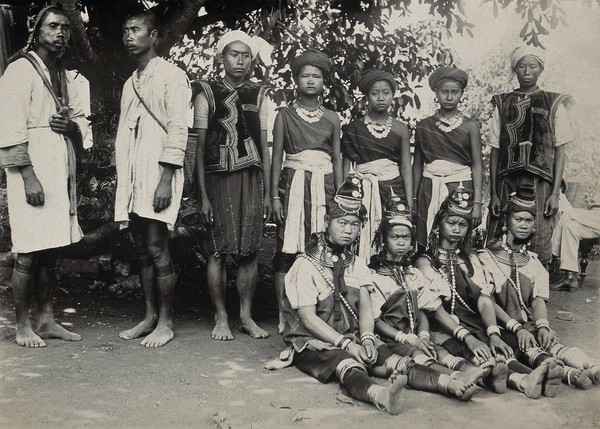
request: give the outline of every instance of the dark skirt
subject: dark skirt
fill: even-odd
[[[208,197],[214,212],[214,224],[208,230],[207,250],[211,254],[232,254],[244,256],[254,254],[259,250],[262,236],[264,191],[263,182],[263,171],[257,168],[250,168],[237,171],[224,173],[212,173],[206,175],[206,186]]]

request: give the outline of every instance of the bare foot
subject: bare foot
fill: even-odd
[[[591,388],[593,384],[590,378],[590,373],[589,369],[568,368],[565,372],[565,380],[570,386],[574,386],[578,388],[583,390],[587,390]]]
[[[534,369],[530,374],[515,374],[522,376],[518,383],[518,389],[528,397],[532,399],[536,399],[540,397],[542,393],[542,384],[547,374],[548,370],[548,365],[543,364]]]
[[[146,347],[151,348],[160,347],[164,345],[170,341],[175,336],[171,328],[165,325],[159,325],[153,332],[142,340],[140,344]]]
[[[563,367],[558,364],[554,358],[547,358],[542,364],[542,365],[546,364],[548,366],[548,370],[545,378],[543,382],[543,395],[547,397],[555,397],[559,388],[561,384],[564,373]]]
[[[467,401],[471,399],[471,398],[478,389],[474,383],[468,384],[462,380],[456,379],[452,379],[448,385],[448,393],[453,396],[454,396],[463,401]]]
[[[242,325],[239,327],[239,331],[247,334],[256,339],[263,339],[269,337],[269,333],[258,326],[252,319],[245,320],[247,321],[242,321]]]
[[[285,320],[282,311],[279,311],[279,316],[278,329],[278,333],[282,335],[285,327]]]
[[[462,368],[455,378],[462,381],[466,384],[471,384],[475,383],[483,377],[490,373],[491,365],[485,366],[486,365],[478,366],[467,365]]]
[[[595,385],[596,384],[600,384],[600,365],[593,365],[586,370],[589,371],[589,377]]]
[[[215,317],[215,326],[211,333],[211,338],[216,340],[225,341],[229,341],[234,339],[234,338],[229,327],[227,319],[225,317],[224,319]]]
[[[154,319],[144,319],[144,320],[131,329],[123,331],[119,333],[119,337],[127,340],[139,338],[147,335],[154,331],[157,321]]]
[[[494,360],[495,363],[492,368],[490,373],[484,380],[484,384],[491,390],[496,393],[501,394],[506,392],[507,388],[507,381],[508,367],[504,361]]]
[[[38,348],[41,347],[46,347],[46,343],[35,333],[33,331],[30,327],[25,328],[17,329],[16,336],[16,342],[20,345],[26,347]]]
[[[375,398],[376,405],[380,406],[390,414],[392,415],[396,415],[400,413],[402,409],[400,397],[400,393],[406,384],[407,382],[407,376],[398,372],[395,369],[388,379],[388,386],[378,391]]]
[[[60,339],[66,341],[80,341],[81,337],[79,334],[70,332],[60,325],[52,321],[50,322],[37,324],[36,333],[42,338],[46,339],[53,338]]]

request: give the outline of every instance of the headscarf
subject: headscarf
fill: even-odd
[[[363,76],[358,83],[359,90],[366,95],[368,91],[372,84],[378,81],[384,81],[388,82],[393,92],[396,92],[397,86],[394,76],[390,73],[386,71],[378,69],[369,69]]]
[[[217,43],[217,52],[222,53],[227,45],[234,42],[240,42],[245,44],[250,48],[253,60],[259,57],[265,65],[269,66],[271,63],[271,55],[273,51],[273,48],[267,41],[260,37],[253,37],[241,30],[233,30],[224,34]]]
[[[26,44],[22,51],[25,52],[33,50],[35,38],[39,32],[39,28],[41,24],[41,21],[48,11],[55,11],[60,14],[64,16],[64,11],[59,7],[55,5],[48,5],[41,9],[33,20],[33,25],[31,25],[29,29],[30,33]]]
[[[310,49],[297,56],[292,62],[291,67],[293,76],[296,77],[303,66],[310,65],[319,68],[322,72],[325,79],[330,76],[333,65],[333,63],[327,55],[320,51]]]
[[[544,54],[542,50],[538,48],[531,46],[520,46],[515,49],[511,54],[510,58],[511,64],[511,69],[514,71],[519,61],[526,56],[531,56],[535,58],[539,62],[542,67],[544,66]]]
[[[536,216],[536,212],[535,189],[529,185],[519,185],[516,192],[511,193],[508,200],[504,207],[505,214],[525,211],[530,213],[534,216]]]
[[[339,218],[348,215],[352,215],[356,216],[362,221],[366,221],[367,211],[362,202],[363,192],[361,180],[356,177],[347,177],[344,182],[337,191],[335,197],[331,200],[328,201],[328,214],[331,219]]]
[[[431,74],[429,78],[429,85],[432,91],[435,91],[439,84],[444,80],[451,80],[457,83],[464,89],[465,89],[468,83],[468,74],[464,71],[460,69],[452,67],[440,67]]]

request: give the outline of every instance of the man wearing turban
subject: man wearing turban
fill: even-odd
[[[225,305],[226,271],[225,261],[228,254],[234,256],[239,264],[236,283],[240,298],[240,330],[256,338],[266,338],[269,334],[258,326],[251,317],[251,309],[257,274],[257,257],[262,235],[262,224],[270,215],[270,164],[267,137],[267,109],[265,98],[267,86],[247,81],[251,67],[258,56],[264,61],[270,53],[262,49],[264,43],[237,29],[225,34],[217,44],[218,54],[224,66],[225,78],[209,82],[199,81],[201,91],[194,101],[194,127],[198,132],[198,141],[196,163],[196,182],[199,189],[201,218],[207,228],[206,248],[208,252],[207,265],[209,291],[215,310],[215,326],[210,336],[217,340],[232,340],[233,336],[229,327]]]
[[[505,201],[511,193],[515,192],[520,184],[534,186],[537,196],[535,222],[535,235],[531,242],[531,249],[537,253],[541,262],[546,265],[551,261],[551,238],[555,215],[558,209],[558,199],[565,161],[565,145],[574,138],[566,108],[570,107],[571,96],[545,91],[538,87],[538,80],[544,69],[544,58],[541,51],[533,47],[517,47],[511,54],[510,63],[519,83],[519,88],[509,93],[495,95],[492,100],[495,107],[493,115],[489,143],[492,148],[490,162],[490,215],[488,233],[488,241],[497,240],[501,234],[500,211],[500,201]]]

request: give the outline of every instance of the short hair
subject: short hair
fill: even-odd
[[[133,19],[139,19],[145,22],[148,27],[149,32],[156,30],[160,35],[160,20],[157,15],[153,12],[149,10],[146,10],[141,12],[133,14],[127,16],[124,22],[125,23]]]

